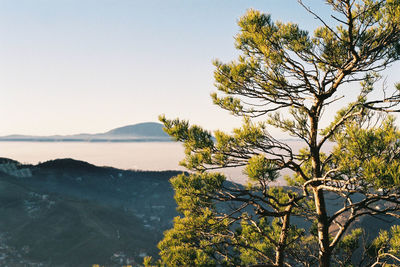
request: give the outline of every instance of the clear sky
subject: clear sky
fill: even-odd
[[[298,22],[304,29],[313,30],[318,22],[298,5],[296,0],[79,0],[0,0],[0,86],[1,90],[0,105],[0,135],[19,133],[41,135],[103,132],[116,127],[147,121],[157,121],[158,114],[164,114],[170,118],[180,117],[211,130],[220,128],[226,130],[239,125],[240,121],[213,105],[209,96],[214,90],[212,60],[217,58],[226,61],[236,58],[233,37],[238,31],[236,21],[250,7],[272,14],[274,20]],[[308,0],[309,5],[325,15],[327,8],[322,1]]]

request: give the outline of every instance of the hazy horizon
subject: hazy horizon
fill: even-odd
[[[64,135],[66,136],[72,135],[87,134],[102,134],[108,132],[108,131],[124,127],[129,126],[137,125],[139,124],[156,123],[162,125],[160,122],[156,121],[145,121],[136,123],[121,125],[113,128],[101,130],[96,132],[77,132],[69,134]],[[26,134],[15,133],[11,133],[13,134],[4,135],[0,135],[1,138],[1,136],[16,135],[24,135]],[[57,135],[65,136],[61,134],[60,134],[56,133],[52,135],[39,135],[42,136],[59,136]],[[28,136],[40,136],[38,135],[25,135]]]
[[[71,158],[78,160],[85,161],[98,166],[106,166],[121,169],[160,171],[169,170],[178,170],[183,171],[186,169],[178,164],[184,157],[184,149],[182,144],[177,142],[129,142],[125,143],[103,142],[13,142],[2,141],[0,144],[1,157],[9,158],[24,164],[36,164],[50,160],[65,158]],[[242,168],[228,168],[220,170],[226,174],[228,179],[237,182],[242,183],[246,183],[246,177],[242,172]],[[305,145],[302,141],[287,141],[294,151],[297,151]],[[283,175],[291,173],[286,170],[281,173],[279,183],[283,183]],[[328,145],[326,149],[331,149],[331,144]]]

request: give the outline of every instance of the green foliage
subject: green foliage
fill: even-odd
[[[365,233],[361,228],[357,228],[352,230],[349,234],[345,235],[342,239],[338,244],[335,250],[334,257],[337,262],[340,263],[340,266],[347,266],[349,267],[354,266],[352,263],[353,254],[361,247],[361,239]]]
[[[351,234],[349,234],[343,237],[341,241],[338,244],[338,249],[340,249],[344,251],[346,253],[350,254],[356,249],[359,247],[359,239],[361,236],[363,232],[362,229],[358,228],[353,230],[352,230]]]
[[[266,218],[262,218],[258,223],[252,224],[246,221],[242,221],[239,238],[240,245],[239,250],[241,262],[241,265],[248,266],[262,262],[268,261],[268,259],[273,259],[275,254],[276,245],[279,241],[281,229],[282,226],[279,219],[274,219],[271,224]],[[289,235],[290,238],[289,243],[298,238],[304,233],[292,225]]]
[[[208,245],[211,244],[210,240],[201,239],[198,232],[210,228],[209,221],[210,216],[209,212],[203,210],[196,218],[189,217],[181,218],[177,217],[174,221],[174,228],[166,232],[164,240],[159,244],[161,259],[168,266],[216,266],[216,261],[212,258],[213,254],[213,247]]]
[[[379,235],[371,243],[367,248],[367,252],[371,258],[371,262],[376,265],[381,266],[398,266],[400,263],[400,225],[393,225],[389,231],[380,231]]]
[[[199,212],[198,208],[201,207],[213,208],[212,196],[221,188],[225,178],[223,175],[216,173],[206,173],[202,174],[196,174],[186,175],[182,174],[175,177],[170,180],[175,190],[175,198],[177,202],[178,206],[178,210],[182,212]]]
[[[278,178],[279,174],[279,173],[276,172],[276,168],[275,164],[267,159],[266,159],[264,155],[257,155],[249,159],[247,166],[245,168],[244,173],[248,176],[250,180],[255,181],[265,180],[270,181],[274,181]]]
[[[337,173],[343,176],[357,178],[363,182],[362,186],[367,187],[372,187],[376,189],[392,189],[399,188],[400,184],[400,162],[398,156],[398,152],[400,149],[400,133],[394,123],[394,117],[388,117],[379,128],[362,129],[356,123],[352,122],[345,125],[345,129],[341,132],[336,134],[333,139],[337,145],[332,153],[334,162],[336,168],[342,170]]]
[[[146,267],[151,267],[152,258],[153,257],[147,256],[143,259],[143,265]]]
[[[202,187],[197,187],[200,177],[203,177],[202,181],[211,179],[206,176],[221,176],[217,174],[211,175],[206,173],[199,176],[194,175],[186,176],[182,175],[174,178],[172,182],[176,191],[176,198],[179,210],[183,213],[184,217],[175,217],[174,222],[174,228],[165,232],[165,237],[159,244],[162,263],[168,266],[186,266],[247,265],[259,262],[268,262],[272,263],[275,256],[275,251],[281,237],[282,224],[279,218],[274,219],[271,223],[265,218],[255,221],[252,214],[242,213],[235,219],[233,215],[229,216],[218,210],[227,208],[222,206],[216,207],[210,199],[218,196],[221,192],[210,193],[221,184],[212,182],[215,186],[206,190]],[[287,191],[280,187],[271,187],[268,194],[275,199],[271,206],[279,207],[277,201],[284,203],[289,197]],[[305,231],[294,226],[290,226],[288,230],[288,238],[284,245],[289,245],[302,236]],[[197,189],[192,189],[194,184]],[[205,195],[210,195],[209,199]]]
[[[219,241],[228,221],[215,219],[215,208],[211,198],[220,187],[225,179],[221,174],[203,174],[195,174],[187,176],[183,174],[176,177],[171,180],[176,192],[175,197],[178,204],[178,210],[182,212],[185,217],[181,218],[177,216],[174,220],[174,228],[166,232],[164,240],[159,245],[162,261],[169,266],[213,266],[217,263],[213,257],[214,250],[213,243]],[[208,233],[209,237],[204,238],[202,233]]]

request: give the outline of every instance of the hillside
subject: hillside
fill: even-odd
[[[157,172],[127,171],[110,168],[98,167],[85,162],[67,159],[46,162],[33,166],[18,165],[17,168],[30,168],[32,177],[16,177],[0,171],[0,252],[0,266],[90,266],[95,263],[110,266],[121,266],[121,264],[129,264],[141,263],[144,256],[148,255],[157,256],[156,245],[162,237],[162,232],[172,226],[172,218],[177,215],[172,188],[167,180],[179,172]]]

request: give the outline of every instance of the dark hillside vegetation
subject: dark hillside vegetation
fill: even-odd
[[[68,159],[61,159],[30,166],[18,165],[18,168],[31,168],[33,177],[17,177],[1,172],[0,177],[0,235],[0,266],[41,266],[90,266],[95,263],[110,266],[118,266],[129,263],[134,265],[142,262],[143,257],[147,255],[156,256],[158,252],[156,245],[162,236],[162,232],[172,225],[172,218],[177,215],[172,189],[168,179],[179,172],[174,171],[158,172],[128,171],[105,167],[98,167],[85,162]],[[18,164],[14,160],[8,163]]]

